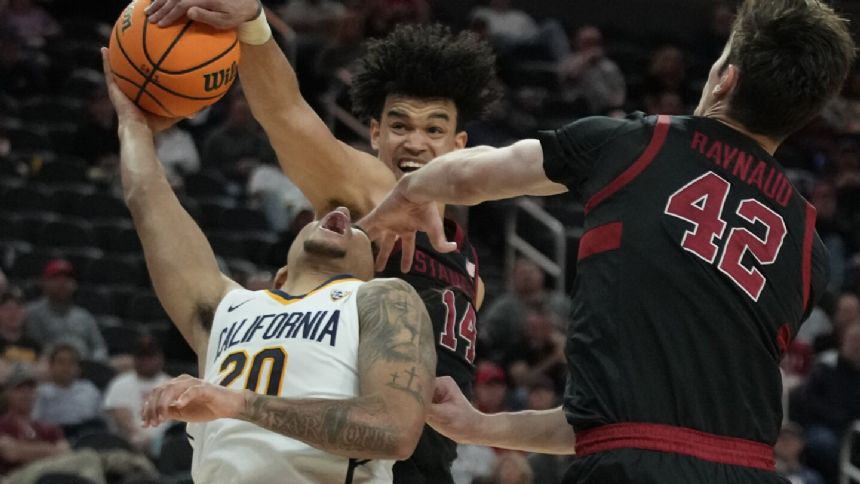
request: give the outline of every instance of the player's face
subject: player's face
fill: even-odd
[[[450,99],[422,99],[391,95],[387,98],[380,120],[371,120],[371,142],[379,157],[392,171],[397,179],[410,172],[417,170],[435,158],[457,149],[464,148],[467,140],[466,132],[457,132],[457,110],[455,104]]]
[[[304,264],[309,264],[321,270],[335,274],[347,273],[366,281],[373,277],[374,258],[372,244],[366,233],[352,223],[349,210],[344,207],[338,207],[320,219],[305,226],[299,233],[291,246],[288,256],[288,267],[300,267]]]

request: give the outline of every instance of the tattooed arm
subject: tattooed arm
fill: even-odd
[[[432,324],[421,299],[411,286],[398,279],[377,279],[362,285],[356,296],[359,314],[360,336],[358,355],[358,371],[360,379],[360,396],[343,400],[319,399],[290,399],[256,394],[249,391],[239,392],[203,382],[189,376],[181,376],[153,391],[144,408],[144,422],[153,426],[168,418],[194,422],[227,417],[238,418],[301,441],[330,453],[356,458],[403,460],[409,457],[417,444],[433,394],[436,360]]]

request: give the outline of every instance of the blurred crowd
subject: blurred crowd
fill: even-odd
[[[101,78],[100,53],[123,1],[73,8],[61,0],[0,0],[0,381],[3,391],[0,419],[0,473],[14,482],[33,482],[47,472],[64,472],[92,482],[188,482],[190,451],[181,425],[143,429],[138,418],[143,395],[170,375],[195,371],[196,360],[165,316],[150,287],[135,234],[119,194],[116,122]],[[363,39],[385,36],[397,23],[441,21],[473,32],[494,46],[504,97],[481,119],[467,124],[471,144],[501,145],[588,115],[620,116],[629,111],[680,115],[692,113],[710,67],[728,38],[734,14],[732,3],[715,2],[696,42],[661,39],[648,43],[632,35],[607,38],[597,25],[570,25],[556,18],[538,18],[504,0],[479,2],[463,17],[463,2],[436,0],[266,0],[276,37],[297,71],[305,97],[342,140],[367,149],[365,138],[334,112],[350,108],[348,91]],[[818,212],[817,229],[830,251],[831,275],[828,292],[795,339],[784,360],[786,422],[775,449],[779,470],[796,484],[835,484],[839,470],[839,454],[851,423],[860,420],[860,66],[854,70],[842,92],[814,122],[788,140],[776,155]],[[267,288],[294,235],[312,216],[307,200],[281,172],[265,134],[255,122],[238,85],[223,101],[157,136],[157,152],[181,201],[207,233],[224,271],[250,288]],[[472,209],[472,237],[478,246],[489,294],[480,313],[474,404],[484,412],[553,408],[561,403],[565,379],[564,333],[571,300],[551,287],[538,264],[519,258],[506,279],[502,265],[503,241],[498,225],[483,221],[504,218],[504,205]],[[558,483],[569,458],[508,452],[474,446],[461,446],[455,468],[457,483]],[[547,200],[546,209],[571,225],[582,208],[568,195]],[[570,250],[576,251],[576,231],[569,236]]]

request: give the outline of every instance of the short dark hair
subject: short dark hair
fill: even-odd
[[[847,76],[855,56],[855,46],[846,20],[837,15],[832,8],[816,0],[747,0],[741,7],[734,24],[730,40],[727,64],[734,64],[740,71],[738,84],[730,102],[728,114],[752,132],[781,139],[801,128],[817,115],[828,100],[838,93]]]
[[[64,342],[60,342],[52,347],[48,355],[48,359],[50,363],[54,363],[55,359],[62,352],[70,352],[74,354],[78,360],[82,360],[82,356],[80,352],[77,347],[69,343]]]
[[[470,32],[462,32],[456,35],[446,26],[436,24],[432,25],[401,25],[385,38],[368,41],[366,54],[361,58],[351,89],[353,110],[363,121],[380,118],[386,99],[390,94],[423,99],[451,99],[458,110],[458,125],[481,116],[488,105],[499,98],[501,92],[496,81],[495,56],[490,46]]]

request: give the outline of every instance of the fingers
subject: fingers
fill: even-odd
[[[168,15],[173,13],[174,10],[179,2],[179,0],[156,0],[150,7],[145,10],[147,14],[149,23],[157,23],[161,26],[161,21]]]
[[[390,234],[378,239],[379,251],[376,262],[376,272],[382,272],[385,268],[389,259],[396,241],[396,237]]]
[[[198,7],[191,7],[187,12],[187,17],[192,20],[210,25],[219,29],[230,29],[235,27],[235,22],[233,22],[229,14],[222,12],[208,10]]]
[[[152,391],[144,405],[143,418],[144,426],[151,427],[156,426],[169,419],[169,406],[174,403],[179,396],[189,387],[197,384],[200,381],[188,375],[182,375],[158,387]]]
[[[456,242],[449,242],[446,237],[442,220],[439,216],[434,213],[429,216],[429,224],[427,228],[428,237],[434,249],[440,253],[447,253],[456,251],[458,248]]]
[[[400,238],[401,242],[401,267],[400,265],[401,272],[406,273],[410,270],[412,265],[415,251],[415,232],[401,234]]]

